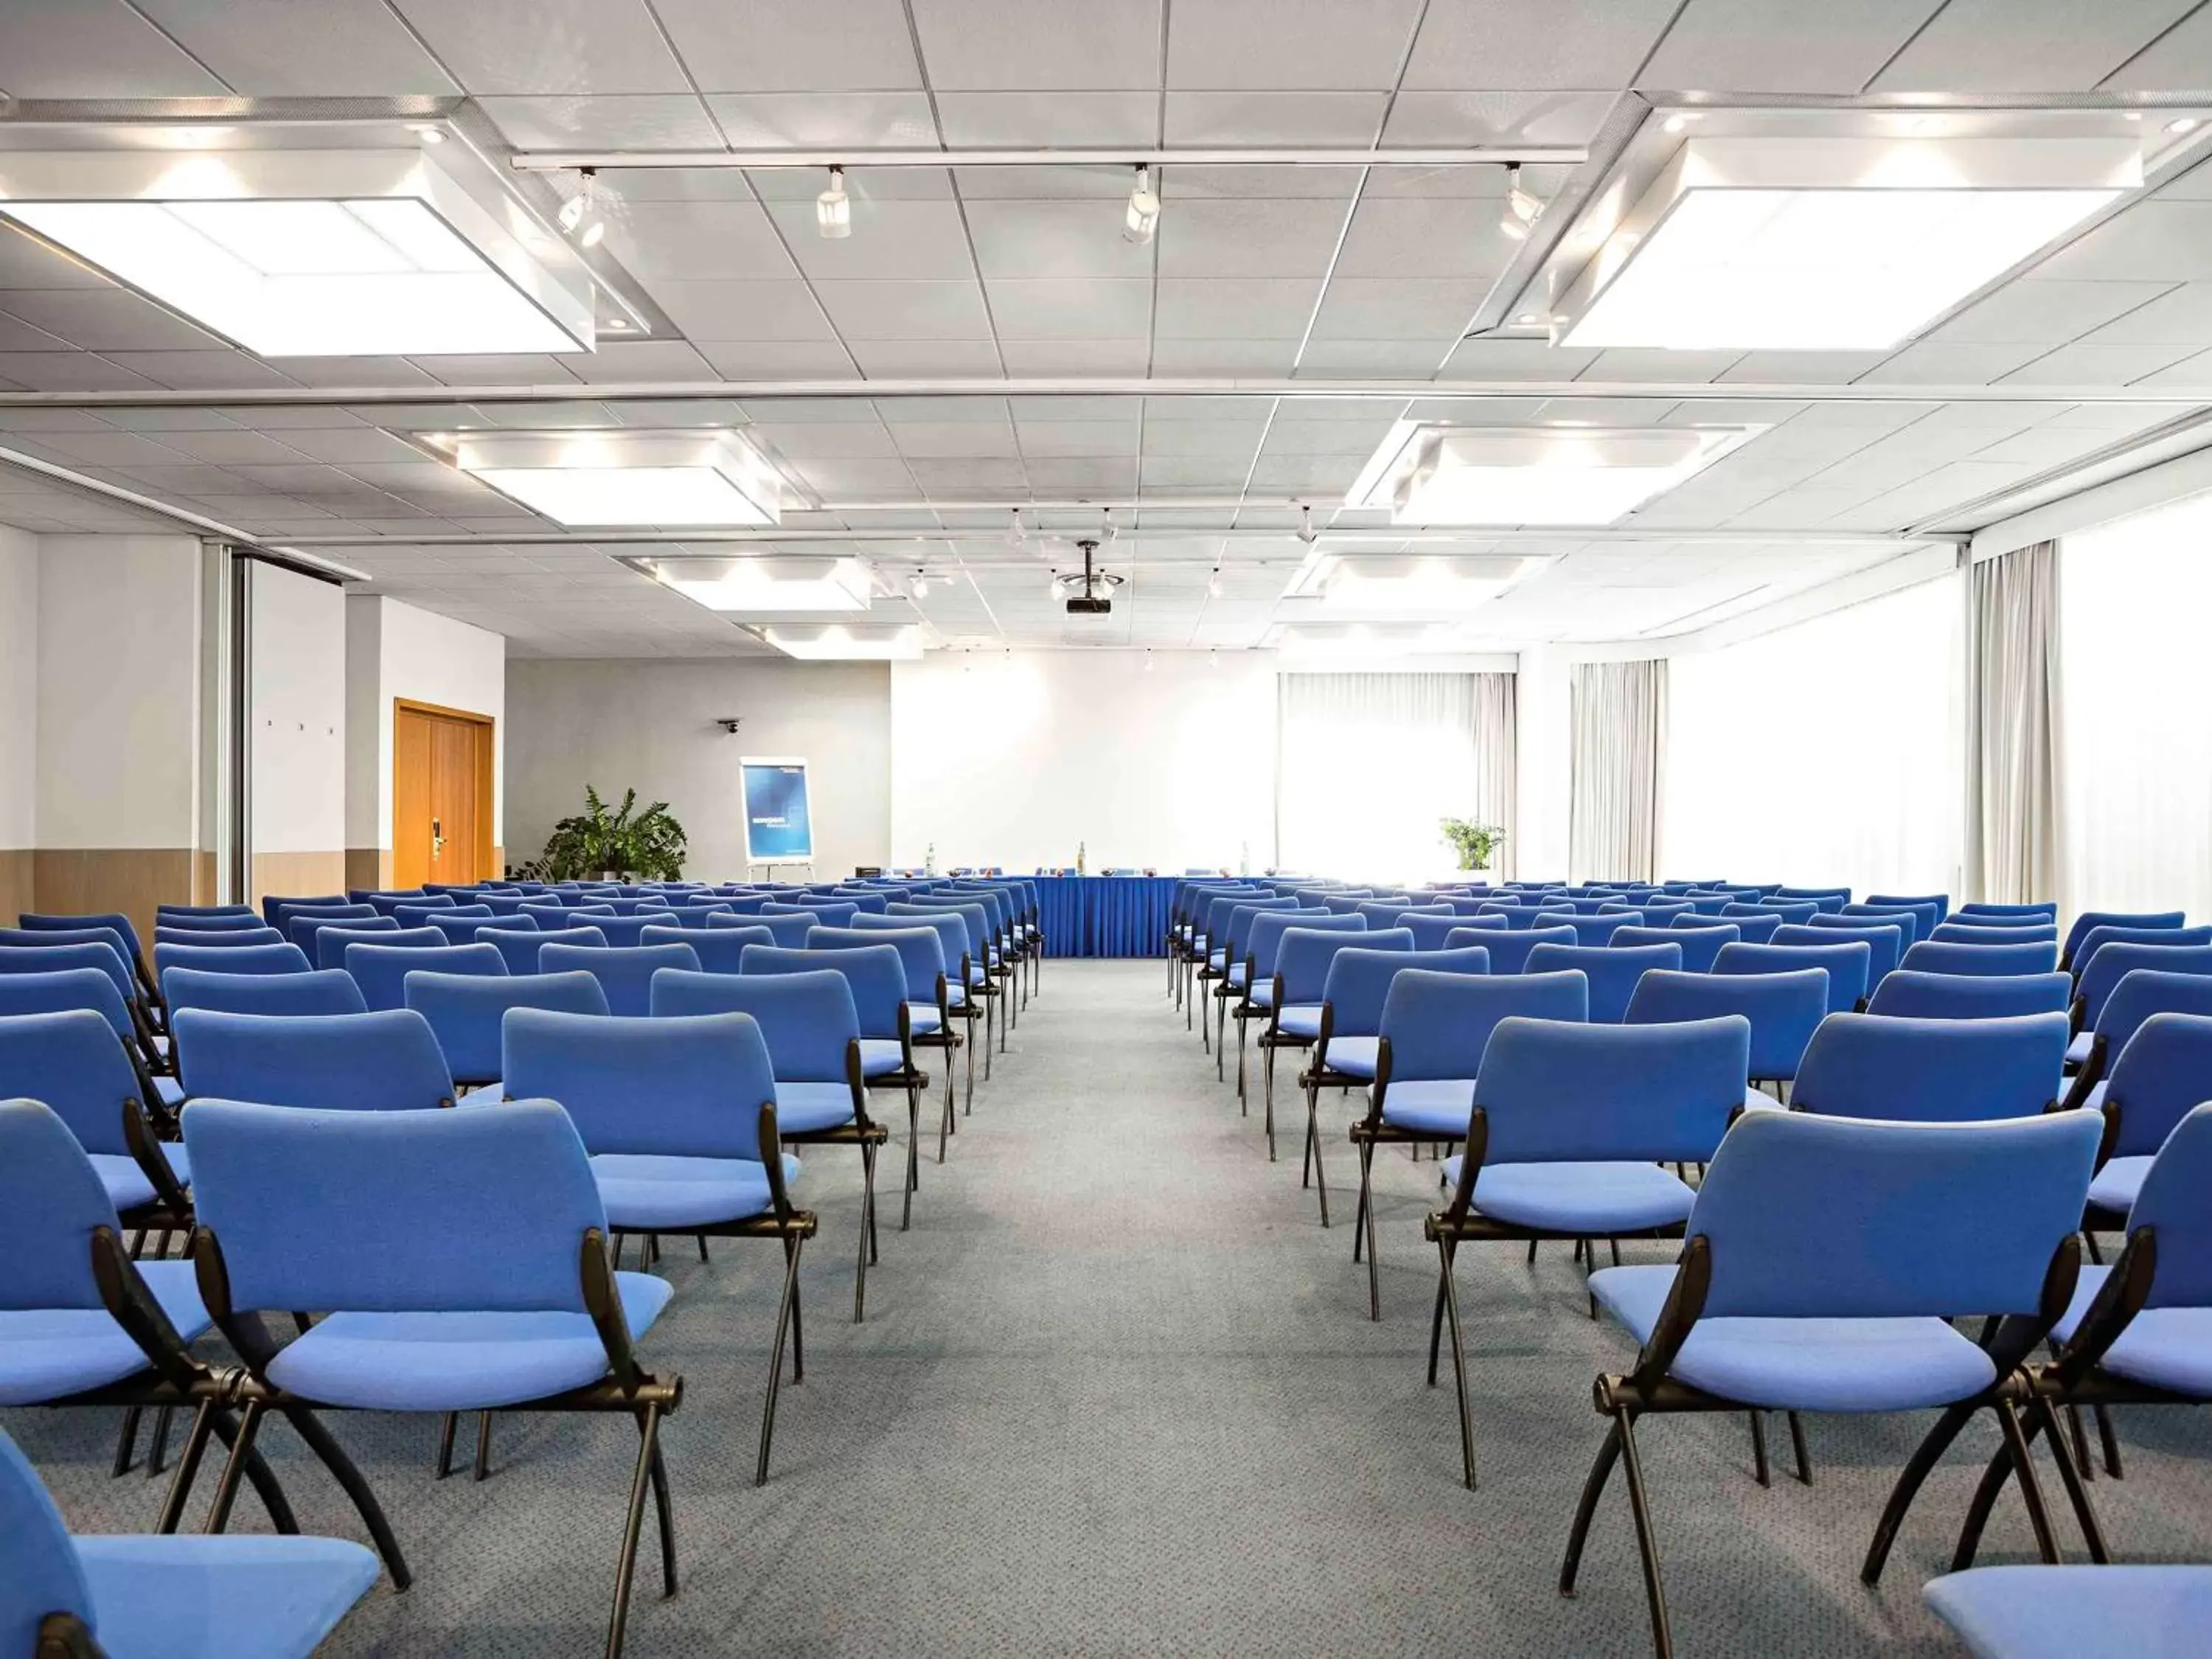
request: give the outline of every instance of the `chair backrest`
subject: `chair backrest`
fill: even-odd
[[[1331,955],[1322,986],[1322,1000],[1329,1007],[1332,1036],[1369,1036],[1376,1035],[1389,987],[1397,973],[1411,969],[1447,973],[1486,973],[1488,955],[1480,945],[1462,950],[1421,952],[1413,948],[1409,929],[1370,930],[1354,944]],[[1401,945],[1395,941],[1403,933],[1407,942]]]
[[[702,932],[708,926],[708,917],[719,915],[735,915],[725,902],[716,901],[711,903],[689,903],[671,905],[665,914],[667,920],[682,927]]]
[[[1680,970],[1683,963],[1680,945],[1669,941],[1646,945],[1571,945],[1558,944],[1541,944],[1528,953],[1523,971],[1530,975],[1578,970],[1585,975],[1589,987],[1588,1019],[1594,1024],[1620,1024],[1635,987],[1644,972],[1653,970]]]
[[[1572,972],[1500,975],[1442,973],[1415,968],[1402,970],[1391,981],[1380,1023],[1380,1035],[1389,1041],[1393,1082],[1476,1078],[1492,1033],[1501,1022],[1515,1017],[1546,1021],[1585,1022],[1589,1007],[1588,979]]]
[[[1869,947],[1869,985],[1878,985],[1882,978],[1898,968],[1901,958],[1899,936],[1896,929],[1879,924],[1862,929],[1787,924],[1775,931],[1768,942],[1773,945],[1823,946],[1858,940]]]
[[[2212,1017],[2186,1012],[2161,1012],[2151,1014],[2134,1031],[2109,1068],[2104,1108],[2119,1119],[2111,1152],[2115,1156],[2147,1156],[2157,1152],[2167,1135],[2198,1103],[2212,1099]]]
[[[508,971],[504,956],[490,943],[477,943],[423,946],[404,946],[354,942],[345,949],[344,969],[359,983],[364,998],[372,1010],[402,1008],[406,1006],[404,985],[407,975],[414,971],[505,976]]]
[[[959,984],[962,956],[969,955],[973,967],[972,949],[969,942],[965,921],[957,915],[941,913],[875,915],[865,911],[855,916],[852,927],[862,932],[894,932],[912,927],[927,927],[937,933],[949,983]]]
[[[443,936],[433,928],[405,929],[391,916],[331,920],[318,918],[295,919],[293,927],[295,942],[300,943],[317,969],[342,968],[344,945],[353,940],[381,934],[386,943],[395,939],[407,943],[443,944]]]
[[[1468,927],[1468,918],[1454,914],[1432,915],[1413,912],[1401,913],[1396,926],[1412,933],[1416,951],[1437,951],[1452,948],[1448,942],[1452,933],[1476,931]]]
[[[1920,930],[1923,937],[1936,925],[1940,925],[1953,914],[1948,894],[1887,895],[1869,893],[1863,902],[1869,906],[1896,906],[1911,907],[1917,910],[1932,908],[1934,914],[1929,927]],[[1984,907],[1968,905],[1965,909],[1976,910]]]
[[[155,952],[156,969],[165,977],[171,969],[187,969],[204,972],[248,976],[284,975],[313,972],[313,965],[304,949],[289,942],[236,948],[210,948],[194,945],[156,945]]]
[[[1738,902],[1724,907],[1714,918],[1737,927],[1742,942],[1758,945],[1766,944],[1784,923],[1783,916],[1753,904]]]
[[[280,907],[281,917],[275,923],[292,942],[301,945],[313,955],[313,937],[316,927],[342,921],[397,926],[396,921],[368,904],[346,904]]]
[[[1623,930],[1613,937],[1616,945],[1638,945],[1665,942],[1677,944],[1681,952],[1680,968],[1686,972],[1708,973],[1722,946],[1736,942],[1742,937],[1739,927],[1689,912],[1663,925]]]
[[[138,984],[128,964],[112,945],[97,942],[70,943],[37,946],[0,945],[0,977],[13,975],[40,975],[77,969],[96,970],[106,977],[126,1006],[140,1001]]]
[[[527,975],[540,972],[539,958],[543,948],[549,944],[591,948],[605,947],[605,935],[597,927],[580,926],[531,932],[500,930],[487,932],[479,929],[478,941],[490,944],[501,953],[511,974]]]
[[[2008,926],[1987,923],[1973,917],[1940,923],[1930,936],[1932,942],[1990,945],[2048,943],[2057,946],[2057,934],[2055,924],[2042,923],[2026,926]],[[2207,930],[2207,938],[2212,938],[2212,930]]]
[[[2058,907],[2054,900],[2015,903],[1978,902],[1963,903],[1953,914],[1960,916],[1989,916],[2005,917],[2039,916],[2055,921]]]
[[[458,907],[460,901],[450,893],[435,893],[418,890],[405,891],[362,892],[356,896],[357,902],[370,904],[383,913],[398,916],[403,907],[419,914],[429,908]]]
[[[267,925],[260,912],[251,905],[208,906],[182,906],[163,904],[156,905],[155,927],[221,929],[237,927],[258,929]]]
[[[403,927],[410,928],[431,925],[445,920],[459,919],[490,920],[495,914],[489,906],[482,904],[460,904],[454,902],[451,895],[441,895],[444,903],[416,902],[404,903],[394,907],[392,914]]]
[[[2077,914],[2066,931],[2061,958],[2070,963],[2075,957],[2081,943],[2091,931],[2102,926],[2154,929],[2181,928],[2185,925],[2185,912],[2177,909],[2160,912],[2141,912],[2086,911]]]
[[[291,1016],[367,1012],[369,1006],[355,976],[340,969],[270,975],[240,975],[172,966],[162,975],[163,994],[172,1013],[193,1008],[221,1012]]]
[[[1270,896],[1242,902],[1231,907],[1226,914],[1222,943],[1218,948],[1225,951],[1227,963],[1242,963],[1246,957],[1253,922],[1259,915],[1275,912],[1295,913],[1299,907],[1295,898]]]
[[[507,1093],[516,1098],[556,1100],[566,1110],[590,1153],[672,1156],[762,1160],[758,1113],[775,1099],[775,1079],[762,1028],[745,1012],[627,1018],[520,1007],[506,1015],[501,1073]]]
[[[2137,927],[2106,924],[2092,928],[2083,934],[2067,957],[2073,973],[2078,977],[2085,974],[2100,950],[2106,945],[2118,943],[2176,946],[2202,946],[2212,943],[2212,927]]]
[[[962,919],[967,934],[969,952],[974,967],[979,971],[987,966],[987,951],[991,947],[994,938],[988,911],[981,905],[957,899],[929,898],[889,905],[887,913],[892,916],[956,915]],[[780,934],[778,944],[786,942]]]
[[[1741,943],[1724,945],[1716,957],[1712,971],[1716,975],[1776,974],[1803,968],[1818,968],[1827,973],[1828,1012],[1846,1012],[1854,1009],[1867,992],[1871,950],[1864,941],[1850,940],[1833,945],[1765,945]]]
[[[1852,890],[1847,887],[1811,887],[1784,884],[1776,890],[1773,897],[1782,900],[1813,901],[1823,913],[1838,911],[1842,905],[1851,901]]]
[[[946,982],[946,964],[939,936],[934,929],[918,926],[898,929],[817,927],[810,931],[806,948],[815,951],[867,950],[887,945],[898,951],[904,975],[906,1000],[936,1005],[939,988]],[[871,920],[889,921],[888,916]]]
[[[1559,926],[1477,933],[1470,929],[1463,935],[1458,929],[1446,938],[1452,947],[1479,943],[1490,952],[1490,971],[1494,975],[1519,975],[1526,972],[1529,955],[1538,947],[1547,945],[1575,945],[1580,942],[1573,927],[1563,924]]]
[[[2212,1015],[2212,975],[2171,973],[2137,969],[2124,975],[2106,1000],[2093,1030],[2105,1045],[2107,1063],[2122,1050],[2145,1021],[2159,1014]]]
[[[1604,947],[1622,928],[1638,925],[1638,916],[1634,914],[1578,914],[1561,923],[1573,930],[1578,945],[1586,947]]]
[[[541,946],[537,966],[539,973],[587,972],[599,980],[612,1014],[635,1017],[650,1014],[652,975],[658,970],[672,968],[698,971],[700,960],[690,943],[629,946],[548,944]]]
[[[84,967],[41,973],[0,974],[0,1016],[49,1012],[69,1009],[88,1010],[99,1015],[120,1042],[136,1045],[138,1032],[131,1009],[107,972],[101,968]]]
[[[1533,1162],[1620,1162],[1705,1160],[1717,1149],[1747,1092],[1750,1028],[1740,1015],[1688,1023],[1637,1025],[1580,1024],[1517,1016],[1502,1020],[1490,1035],[1475,1080],[1474,1105],[1486,1115],[1486,1165]]]
[[[1785,924],[1802,925],[1822,912],[1822,907],[1813,900],[1790,900],[1778,898],[1765,898],[1755,902],[1756,908],[1783,918]]]
[[[1495,917],[1502,919],[1508,931],[1523,931],[1542,927],[1559,926],[1570,921],[1578,914],[1565,907],[1549,907],[1536,903],[1492,902],[1485,902],[1477,913],[1477,917]]]
[[[1364,927],[1352,932],[1291,928],[1285,933],[1278,949],[1273,975],[1279,986],[1279,1006],[1320,1004],[1324,1000],[1327,980],[1334,957],[1339,951],[1351,947],[1405,952],[1413,950],[1412,934],[1402,930],[1377,930]]]
[[[92,1590],[62,1516],[32,1466],[4,1431],[0,1431],[0,1535],[8,1539],[9,1571],[0,1577],[0,1651],[26,1656],[40,1651],[40,1626],[51,1614],[72,1615],[97,1638]]]
[[[38,1100],[58,1115],[88,1154],[127,1155],[131,1149],[124,1126],[131,1101],[144,1106],[136,1071],[106,1018],[90,1009],[61,1009],[48,1012],[0,1016],[0,1099]]]
[[[1779,972],[1730,974],[1651,971],[1640,977],[1623,1020],[1631,1024],[1692,1021],[1733,1013],[1745,1017],[1751,1024],[1749,1075],[1757,1079],[1789,1079],[1796,1075],[1808,1044],[1827,1012],[1829,986],[1826,969],[1816,967]]]
[[[466,945],[475,942],[477,930],[484,928],[498,931],[538,931],[537,918],[518,915],[477,914],[480,907],[468,907],[467,910],[429,915],[420,925],[438,930],[450,945]]]
[[[814,949],[755,945],[747,946],[741,957],[744,975],[813,972],[825,968],[845,975],[849,983],[863,1038],[886,1040],[899,1036],[907,991],[906,971],[899,951],[890,945],[872,942],[850,948]]]
[[[775,1078],[784,1082],[848,1081],[848,1052],[862,1034],[849,981],[842,971],[826,969],[782,974],[731,975],[663,969],[653,978],[652,1014],[656,1018],[734,1012],[747,1013],[757,1022],[767,1044]]]
[[[222,928],[200,927],[175,927],[164,925],[155,928],[155,942],[157,973],[161,950],[164,945],[194,948],[238,949],[284,944],[284,936],[276,929],[257,926]]]
[[[553,1102],[520,1102],[462,1110],[328,1111],[205,1099],[186,1106],[182,1118],[198,1221],[217,1241],[232,1308],[241,1312],[298,1310],[426,1312],[585,1311],[579,1266],[586,1232],[607,1227],[584,1146],[567,1114]]]
[[[139,972],[143,970],[143,946],[132,919],[120,911],[59,914],[21,913],[17,923],[21,929],[74,932],[89,929],[108,929],[119,935],[128,960]]]
[[[2203,1195],[2212,1188],[2212,1104],[2198,1104],[2179,1121],[2156,1151],[2155,1159],[2142,1184],[2128,1219],[2128,1229],[2151,1228],[2156,1243],[2155,1268],[2145,1307],[2212,1307],[2212,1206],[2206,1205]]]
[[[1902,921],[1911,924],[1911,933],[1905,942],[1908,949],[1911,944],[1927,939],[1937,924],[1935,904],[1929,902],[1921,904],[1863,903],[1844,905],[1836,915],[1868,920]]]
[[[1798,1070],[1790,1097],[1794,1107],[1829,1115],[1919,1122],[1972,1121],[2032,1115],[2053,1105],[2069,1036],[2068,1018],[2056,1012],[1972,1019],[1930,1019],[1846,1013],[1832,1014],[1816,1030]]]
[[[640,936],[640,943],[646,945],[681,945],[692,950],[702,971],[734,974],[741,970],[742,950],[749,944],[775,944],[775,934],[768,926],[756,925],[688,928],[676,924],[659,924],[647,927]]]
[[[427,1109],[452,1104],[454,1086],[434,1034],[420,1015],[406,1009],[313,1017],[264,1015],[196,1009],[179,1012],[173,1020],[181,1079],[187,1096],[287,1107],[357,1112]]]
[[[1948,974],[1900,969],[1885,977],[1875,988],[1866,1011],[1872,1015],[1933,1019],[1982,1019],[2066,1011],[2072,999],[2072,978],[2063,973],[1998,976]]]
[[[2103,945],[2076,978],[2075,992],[2081,1006],[2084,1027],[2094,1028],[2107,1001],[2127,974],[2141,969],[2192,975],[2212,975],[2212,947],[2124,943]]]
[[[1366,919],[1354,912],[1300,909],[1264,912],[1252,919],[1247,941],[1247,957],[1252,964],[1255,982],[1265,981],[1275,974],[1284,935],[1292,928],[1305,932],[1360,934],[1366,931]]]
[[[405,1006],[421,1015],[430,1025],[456,1085],[477,1085],[501,1080],[501,1021],[509,1008],[554,1010],[573,1014],[605,1016],[610,1012],[605,992],[597,979],[582,972],[496,975],[416,971],[405,976]]]
[[[1923,971],[1990,975],[2046,973],[2056,969],[2057,952],[2052,944],[1996,945],[1954,944],[1923,940],[1908,948],[1902,964]]]
[[[1871,1318],[2034,1314],[2055,1255],[2079,1227],[2102,1127],[2096,1115],[2075,1111],[1971,1123],[1904,1123],[1756,1111],[1738,1119],[1711,1159],[1687,1224],[1688,1237],[1709,1242],[1711,1267],[1704,1316]]]
[[[636,946],[646,942],[643,936],[647,929],[681,928],[667,908],[647,908],[624,915],[611,915],[595,917],[592,924],[602,933],[609,946],[619,948]]]
[[[858,911],[857,905],[846,902],[830,900],[807,900],[802,896],[799,902],[787,903],[775,902],[764,906],[763,914],[769,916],[798,915],[807,915],[814,925],[845,926]]]

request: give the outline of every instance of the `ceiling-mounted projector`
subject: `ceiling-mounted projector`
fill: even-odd
[[[1055,591],[1066,597],[1066,611],[1072,615],[1106,615],[1111,613],[1113,592],[1124,580],[1116,574],[1094,571],[1093,560],[1100,544],[1096,539],[1083,539],[1077,543],[1085,560],[1082,574],[1054,574]]]

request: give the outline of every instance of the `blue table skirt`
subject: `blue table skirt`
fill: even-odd
[[[1057,957],[1143,957],[1161,955],[1175,877],[1036,877],[1042,925],[1048,954]]]

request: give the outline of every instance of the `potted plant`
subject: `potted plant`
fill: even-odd
[[[595,877],[671,880],[679,878],[687,848],[686,833],[662,800],[637,810],[635,789],[627,790],[618,808],[610,811],[592,786],[586,785],[585,811],[558,821],[540,857],[509,872],[518,878],[556,882]]]
[[[1503,826],[1481,823],[1467,819],[1446,817],[1441,821],[1442,834],[1457,852],[1459,870],[1469,872],[1486,872],[1491,868],[1493,857],[1506,838]]]

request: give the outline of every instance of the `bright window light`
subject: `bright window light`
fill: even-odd
[[[1838,350],[1890,349],[2142,181],[2139,157],[2130,145],[2043,139],[1766,139],[1691,140],[1613,230],[1558,309],[1566,321],[1559,343],[1574,347]]]
[[[1353,507],[1388,507],[1397,524],[1441,526],[1605,526],[1689,478],[1761,428],[1668,427],[1616,428],[1558,427],[1462,428],[1401,422],[1385,440],[1346,499]]]
[[[708,609],[728,613],[790,615],[866,611],[873,588],[867,566],[859,558],[740,557],[737,558],[666,560],[657,562],[656,579]]]
[[[811,660],[918,660],[924,655],[923,630],[919,625],[872,630],[851,629],[839,624],[809,631],[770,628],[763,630],[767,642],[794,659]]]
[[[562,525],[596,526],[756,526],[776,523],[781,512],[777,477],[754,452],[731,434],[704,431],[672,434],[579,433],[562,436],[465,434],[455,441],[456,464],[460,470]]]
[[[574,352],[585,348],[417,198],[339,201],[100,202],[7,202],[0,210],[40,235],[192,319],[263,356],[537,352]]]

